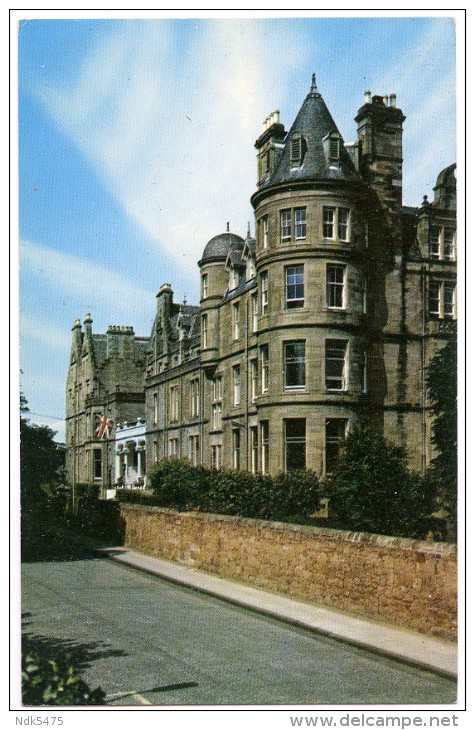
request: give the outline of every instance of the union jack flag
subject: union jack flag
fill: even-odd
[[[97,424],[95,432],[96,437],[100,439],[109,439],[109,430],[113,425],[112,421],[109,420],[106,415],[101,415],[97,414],[96,417],[96,424]]]

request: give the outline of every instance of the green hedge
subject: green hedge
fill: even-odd
[[[156,496],[147,491],[141,490],[121,488],[116,490],[116,494],[115,499],[121,503],[128,503],[150,505],[150,506],[159,505],[159,501]]]
[[[201,467],[193,467],[186,459],[172,459],[159,462],[151,468],[148,483],[155,496],[154,503],[162,506],[180,510],[198,510],[223,514],[274,520],[285,520],[306,521],[319,507],[323,494],[316,474],[310,471],[294,472],[273,477],[241,471],[229,470],[208,470]],[[133,502],[122,494],[118,498]]]

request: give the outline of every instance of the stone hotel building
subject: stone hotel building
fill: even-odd
[[[431,420],[424,383],[430,360],[456,332],[456,189],[455,164],[443,170],[437,178],[432,203],[425,197],[419,209],[402,205],[402,139],[404,116],[394,96],[372,96],[368,91],[356,116],[357,140],[346,145],[313,79],[311,87],[289,132],[274,111],[266,120],[257,142],[257,188],[250,199],[255,212],[255,237],[225,231],[207,242],[200,259],[201,297],[199,306],[174,303],[171,285],[163,283],[157,295],[157,311],[150,338],[137,338],[130,327],[110,328],[106,335],[93,335],[89,314],[83,326],[75,322],[67,389],[67,439],[69,480],[100,483],[104,490],[118,483],[142,486],[147,464],[176,455],[207,467],[241,469],[272,474],[296,468],[309,468],[324,476],[335,467],[346,432],[366,417],[391,441],[406,448],[411,466],[423,470],[432,459]],[[108,438],[98,437],[103,416],[110,423]]]

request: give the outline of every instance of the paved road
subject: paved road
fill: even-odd
[[[454,681],[280,622],[98,557],[86,555],[74,560],[27,562],[22,565],[22,594],[23,630],[30,644],[61,652],[69,651],[86,681],[93,687],[101,685],[113,705],[150,705],[383,704],[439,704],[455,702],[457,685]]]

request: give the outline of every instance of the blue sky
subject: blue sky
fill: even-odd
[[[64,396],[72,323],[91,312],[94,332],[104,332],[109,324],[132,325],[138,335],[149,335],[154,318],[155,295],[163,281],[171,284],[177,300],[198,303],[198,269],[196,264],[207,241],[230,225],[232,231],[245,236],[248,221],[254,222],[249,199],[256,186],[255,142],[269,113],[278,108],[287,130],[291,125],[310,86],[312,72],[316,73],[318,86],[346,142],[356,139],[354,118],[367,88],[374,94],[397,93],[397,102],[405,114],[403,195],[406,205],[419,205],[425,193],[430,199],[438,172],[456,159],[455,130],[455,21],[448,17],[312,18],[265,19],[85,19],[21,21],[19,28],[19,108],[21,387],[29,401],[31,420],[51,426],[63,440]]]

